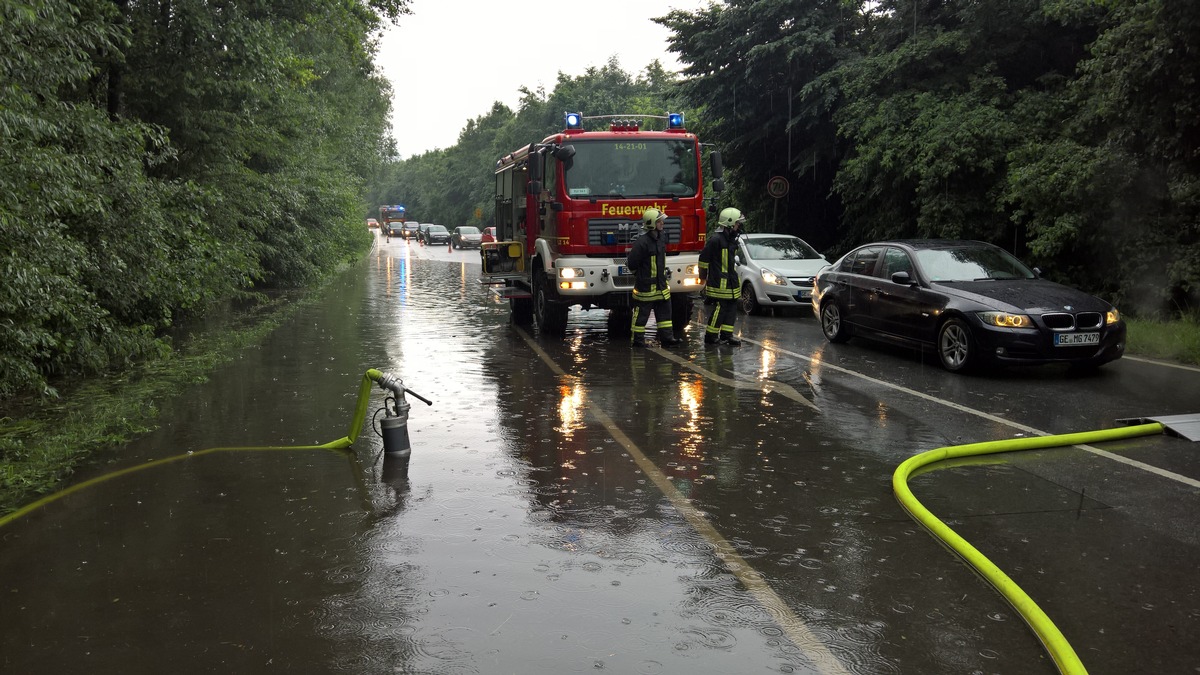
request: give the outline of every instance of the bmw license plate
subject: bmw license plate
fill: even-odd
[[[1063,333],[1055,334],[1054,339],[1055,346],[1067,346],[1090,345],[1099,344],[1100,340],[1100,334],[1096,332],[1086,332],[1084,333]]]

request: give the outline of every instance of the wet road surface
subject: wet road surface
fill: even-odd
[[[544,339],[508,323],[508,309],[478,284],[477,252],[429,249],[393,239],[267,340],[195,388],[163,404],[163,427],[83,473],[82,478],[213,447],[317,444],[344,434],[364,370],[392,371],[435,406],[411,402],[412,461],[405,479],[380,460],[381,440],[366,429],[350,454],[320,450],[230,452],[185,459],[115,478],[70,495],[0,529],[0,668],[6,672],[182,672],[521,673],[1053,673],[1056,669],[1022,619],[995,591],[905,514],[890,493],[894,467],[917,452],[952,444],[1112,427],[1118,417],[1196,412],[1200,373],[1125,360],[1083,379],[1052,369],[1021,369],[972,378],[944,374],[929,357],[867,344],[826,345],[809,317],[742,317],[743,347],[705,350],[696,331],[683,348],[639,351],[605,336],[603,314],[573,312],[567,339]],[[919,498],[1021,584],[1059,626],[1091,673],[1188,672],[1200,667],[1200,601],[1195,580],[1198,463],[1195,445],[1158,435],[1089,449],[1065,448],[1001,456],[922,474],[911,481]]]

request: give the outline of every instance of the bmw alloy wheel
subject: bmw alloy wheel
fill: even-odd
[[[968,368],[974,356],[969,328],[961,319],[951,318],[945,322],[939,331],[937,348],[940,361],[945,369],[952,372],[959,372]]]

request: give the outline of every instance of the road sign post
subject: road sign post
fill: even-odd
[[[775,176],[769,179],[767,186],[768,195],[775,199],[773,211],[772,232],[777,231],[777,218],[778,204],[780,199],[787,195],[790,187],[786,178],[782,176]]]

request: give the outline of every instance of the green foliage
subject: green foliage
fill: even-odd
[[[170,3],[114,3],[108,0],[0,0],[0,135],[0,269],[6,280],[0,291],[0,400],[25,392],[55,393],[52,383],[65,376],[118,369],[168,349],[164,331],[185,316],[202,313],[216,301],[269,286],[309,284],[364,247],[361,194],[386,149],[389,90],[372,61],[381,24],[407,13],[407,0],[269,2],[210,3],[205,0],[174,0]]]
[[[1151,315],[1193,311],[1200,300],[1200,56],[1193,43],[1200,32],[1200,5],[1162,0],[1020,0],[1002,3],[827,0],[734,0],[691,12],[677,10],[658,21],[672,30],[671,46],[686,66],[677,92],[704,114],[704,137],[724,149],[733,201],[757,221],[769,220],[768,209],[784,208],[789,229],[821,248],[841,249],[881,237],[930,236],[978,238],[1004,245],[1055,277],[1112,298],[1129,311]],[[789,176],[794,191],[776,205],[763,195],[770,175]]]

